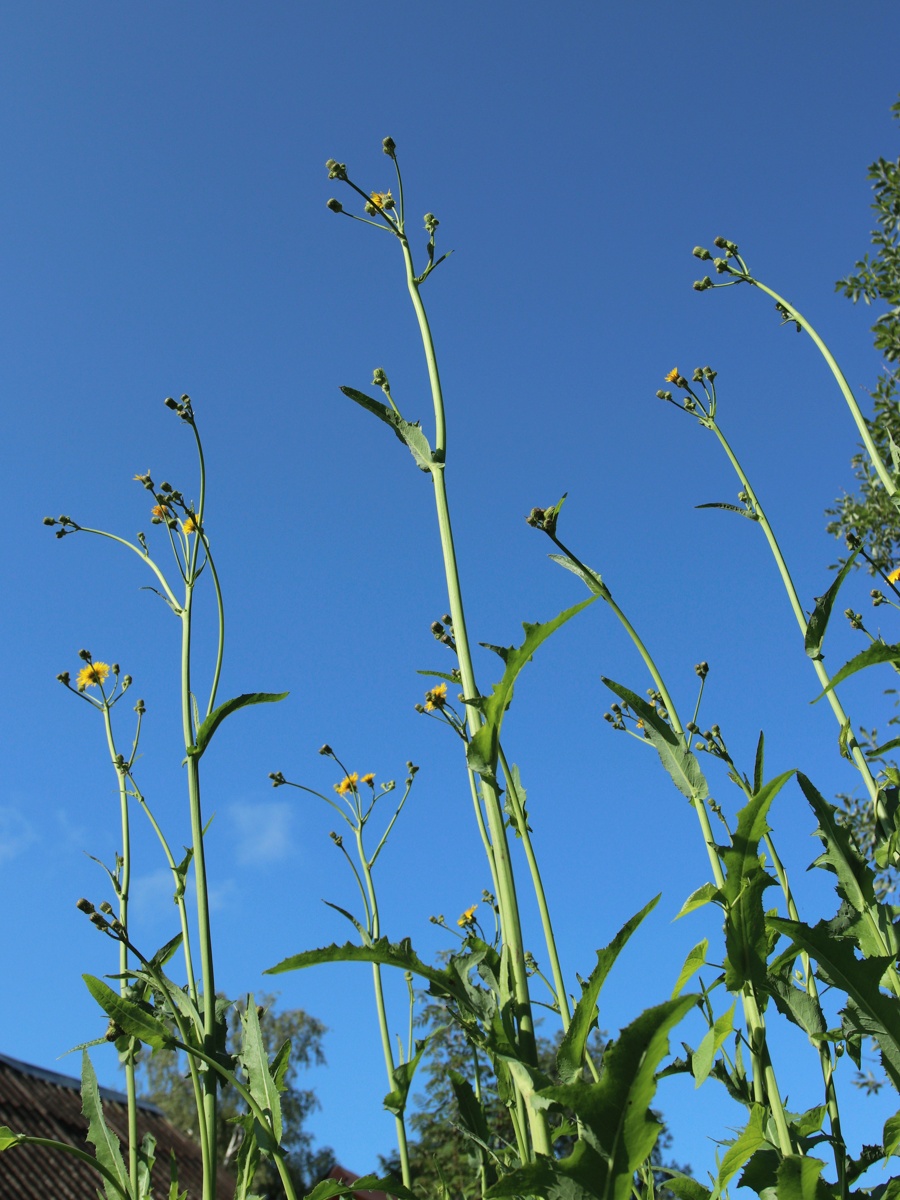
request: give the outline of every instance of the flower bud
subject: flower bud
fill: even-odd
[[[322,745],[318,752],[320,755],[333,757],[334,753],[331,747],[327,743]]]
[[[90,662],[91,658],[91,653],[85,649],[81,649],[78,653],[78,657],[82,660],[86,662]]]
[[[280,772],[269,773],[268,777],[273,781],[273,787],[277,787],[285,784],[286,781],[282,773]]]
[[[709,672],[709,665],[705,660],[695,665],[695,672],[701,679],[705,679]]]
[[[432,236],[440,222],[437,219],[434,214],[429,212],[424,215],[424,223],[426,231]]]
[[[52,517],[48,516],[42,519],[42,524],[46,526],[53,526],[58,522]]]
[[[113,915],[113,910],[112,905],[107,901],[103,901],[100,906],[100,911],[108,915]]]
[[[64,685],[68,687],[70,684],[70,677],[69,672],[62,672],[57,675],[56,679]]]
[[[394,140],[389,136],[383,139],[383,152],[387,155],[393,158],[395,156],[396,146]]]
[[[709,251],[703,247],[695,246],[692,252],[693,256],[694,256],[701,260],[708,260],[712,257]]]
[[[164,401],[165,406],[171,410],[177,410],[178,404],[173,397],[167,397]]]
[[[327,202],[326,207],[330,210],[337,213],[343,212],[343,205],[335,198],[330,198]]]
[[[703,279],[695,281],[692,286],[694,290],[703,291],[708,289],[714,286],[713,282],[709,276],[705,276]]]
[[[721,236],[714,237],[714,244],[717,248],[721,249],[725,249],[728,244],[727,239]]]
[[[88,899],[81,897],[76,903],[76,908],[77,908],[84,913],[91,914],[95,911],[92,903]]]

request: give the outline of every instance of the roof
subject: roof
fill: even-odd
[[[0,1055],[0,1125],[7,1125],[13,1132],[65,1142],[91,1153],[93,1148],[86,1142],[87,1122],[81,1111],[80,1080]],[[0,1200],[45,1200],[50,1195],[56,1200],[95,1200],[102,1179],[95,1170],[66,1152],[28,1145],[13,1147],[0,1156]],[[178,1165],[180,1187],[194,1197],[202,1194],[202,1161],[198,1145],[168,1122],[158,1107],[139,1101],[137,1120],[140,1139],[149,1131],[157,1140],[153,1177],[157,1194],[168,1193],[170,1151],[174,1151]],[[127,1101],[124,1094],[101,1087],[105,1120],[125,1148],[127,1144]],[[234,1181],[225,1170],[219,1172],[217,1193],[220,1200],[230,1200],[234,1191]]]

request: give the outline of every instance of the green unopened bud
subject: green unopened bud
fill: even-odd
[[[705,377],[711,381],[717,377],[718,372],[713,369],[709,366],[703,367],[703,373]]]
[[[709,672],[709,665],[705,660],[695,665],[695,672],[701,679],[705,679]]]
[[[389,136],[383,139],[383,152],[387,155],[393,157],[395,156],[396,146],[394,140]]]
[[[701,279],[693,282],[693,290],[702,291],[706,290],[714,286],[713,282],[709,276],[706,276]]]
[[[139,699],[136,705],[134,710],[137,714],[141,716],[145,714],[146,711],[144,699]]]
[[[95,910],[93,905],[88,899],[81,897],[76,903],[76,907],[85,914],[92,914]]]
[[[164,401],[165,406],[171,410],[175,410],[179,407],[177,401],[172,397],[167,397]]]
[[[716,257],[713,260],[716,271],[721,274],[729,270],[728,264],[726,258]]]
[[[122,681],[122,690],[124,691],[128,689],[131,685],[133,681],[132,677],[126,673]]]
[[[703,378],[703,373],[702,369],[698,367],[699,368],[695,368],[692,374],[692,382],[702,382]]]
[[[82,649],[78,651],[78,656],[81,660],[86,662],[90,662],[91,658],[91,654],[87,649]]]
[[[269,773],[268,777],[273,781],[273,787],[283,786],[286,782],[285,778],[281,772]]]
[[[57,675],[56,679],[64,685],[68,687],[70,684],[70,677],[69,672],[62,672]]]
[[[389,388],[389,383],[388,378],[385,372],[382,368],[376,368],[373,372],[372,385],[382,388]]]
[[[434,234],[435,230],[440,223],[433,213],[425,213],[424,220],[424,225],[426,230],[430,235]]]
[[[46,526],[53,526],[57,523],[55,519],[49,516],[42,519],[42,524]]]
[[[347,180],[346,164],[340,163],[333,159],[328,159],[325,164],[328,171],[328,179],[334,179]]]
[[[103,901],[100,906],[100,911],[108,915],[112,915],[114,911],[109,901]]]
[[[331,747],[326,743],[321,746],[318,752],[320,755],[333,757],[334,753]]]
[[[656,396],[662,400],[668,401],[672,401],[672,392],[665,390],[657,390]]]
[[[720,235],[714,238],[713,244],[720,249],[724,249],[727,247],[728,243],[727,239],[726,239]]]
[[[692,252],[693,256],[694,256],[701,260],[708,260],[712,257],[710,253],[706,248],[699,246],[695,246]]]
[[[343,212],[343,205],[335,198],[330,198],[327,202],[327,208],[332,211],[338,213]]]

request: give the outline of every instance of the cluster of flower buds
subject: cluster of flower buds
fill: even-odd
[[[455,651],[457,647],[452,635],[452,617],[448,614],[444,614],[440,621],[437,620],[431,623],[430,630],[437,641]]]
[[[695,672],[701,680],[705,680],[709,672],[709,665],[705,660],[695,665]]]
[[[268,774],[268,778],[272,780],[273,787],[278,787],[286,784],[286,780],[282,772],[273,772]]]
[[[125,937],[125,928],[115,915],[111,904],[107,900],[100,904],[98,911],[90,901],[82,897],[76,903],[76,907],[82,912],[89,916],[91,923],[97,928],[113,937],[120,938]]]
[[[548,508],[534,507],[525,519],[527,524],[534,528],[544,531],[551,537],[555,537],[560,512],[566,497],[565,493],[558,503]]]
[[[424,227],[431,237],[433,237],[436,229],[440,223],[433,213],[429,212],[424,215]]]
[[[61,515],[56,518],[48,516],[43,518],[42,523],[45,526],[52,527],[58,524],[62,527],[56,531],[55,536],[58,538],[62,538],[71,533],[78,531],[80,527],[67,515]]]
[[[330,157],[325,164],[328,174],[329,180],[337,180],[348,181],[346,165],[338,162]]]
[[[178,402],[172,397],[165,398],[164,402],[165,406],[178,414],[181,419],[189,423],[193,424],[194,418],[191,399],[187,394],[182,394]]]
[[[853,629],[858,630],[865,630],[861,613],[856,612],[851,608],[847,608],[844,612],[844,614]]]

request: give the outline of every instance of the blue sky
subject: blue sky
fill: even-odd
[[[667,371],[709,362],[719,370],[720,419],[758,488],[807,600],[824,591],[835,554],[821,512],[851,480],[854,428],[822,361],[748,288],[697,296],[691,248],[721,233],[737,241],[754,269],[817,324],[861,396],[878,374],[865,312],[835,294],[833,284],[868,247],[868,162],[896,154],[898,8],[892,3],[479,5],[240,3],[71,4],[42,0],[0,11],[4,353],[0,362],[7,425],[4,622],[8,650],[0,840],[7,922],[2,990],[6,1053],[54,1068],[59,1054],[103,1029],[79,974],[115,969],[110,951],[73,907],[78,895],[102,896],[102,877],[88,853],[110,861],[118,848],[115,797],[99,721],[54,681],[83,647],[130,672],[148,707],[139,779],[176,844],[188,838],[178,743],[176,625],[130,559],[87,536],[56,541],[40,519],[58,512],[129,535],[147,526],[146,494],[131,476],[148,468],[191,494],[195,477],[189,437],[160,401],[168,394],[193,396],[210,464],[208,523],[226,596],[228,637],[223,693],[291,690],[288,702],[235,715],[204,761],[220,985],[233,995],[268,986],[261,971],[290,953],[346,936],[343,920],[320,902],[353,903],[324,807],[268,786],[272,769],[327,791],[337,778],[316,748],[327,740],[354,769],[401,778],[407,758],[422,765],[412,798],[380,864],[385,929],[430,956],[446,944],[427,917],[455,918],[487,884],[456,743],[412,708],[425,689],[416,669],[448,667],[427,626],[446,609],[429,487],[397,440],[340,395],[339,384],[367,388],[374,366],[386,368],[405,414],[431,425],[425,375],[395,245],[326,211],[325,158],[336,157],[371,191],[393,185],[381,138],[397,141],[411,210],[438,214],[440,246],[456,251],[425,288],[450,409],[448,479],[473,639],[506,645],[520,639],[520,621],[545,619],[582,597],[577,581],[545,561],[546,546],[521,518],[566,491],[565,540],[602,574],[655,653],[684,708],[693,704],[696,661],[711,663],[704,717],[721,725],[737,761],[749,769],[759,728],[766,728],[772,771],[805,768],[826,795],[855,787],[817,688],[758,528],[696,504],[735,498],[738,486],[712,439],[654,397]],[[649,682],[609,612],[596,605],[548,644],[520,682],[505,736],[522,772],[570,984],[631,913],[661,889],[662,901],[618,966],[600,1010],[609,1031],[668,994],[687,950],[718,927],[710,910],[671,925],[685,896],[707,879],[708,866],[690,813],[649,752],[606,728],[601,673],[641,691]],[[314,1131],[349,1168],[364,1172],[393,1144],[367,969],[327,968],[279,979],[283,1004],[304,1006],[329,1025]],[[680,1159],[702,1172],[714,1161],[709,1140],[737,1120],[710,1085],[689,1097],[690,1085],[667,1083],[661,1093]],[[771,820],[811,918],[831,912],[827,880],[803,874],[817,847],[799,790],[786,788]],[[145,830],[137,838],[135,926],[142,944],[161,943],[173,932],[164,865]],[[884,726],[890,714],[874,675],[845,690],[855,722]],[[814,1102],[812,1053],[788,1039],[786,1071],[793,1103]],[[846,1087],[852,1137],[881,1110]],[[860,646],[841,628],[828,655],[835,665]],[[846,601],[864,608],[869,581],[858,577]],[[477,664],[483,689],[498,675],[488,653]],[[98,1056],[102,1081],[116,1084],[115,1061]],[[529,935],[541,959],[535,913],[525,904]]]

